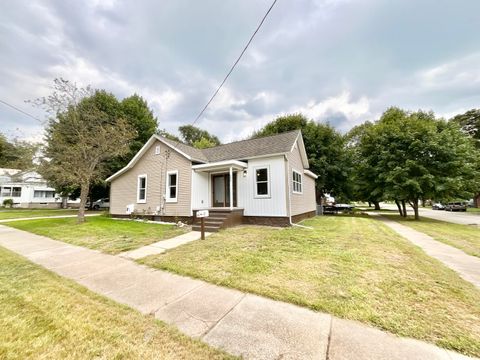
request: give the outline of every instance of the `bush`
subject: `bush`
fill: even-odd
[[[5,199],[3,202],[3,206],[7,208],[9,208],[13,207],[14,201],[13,203],[13,199]]]

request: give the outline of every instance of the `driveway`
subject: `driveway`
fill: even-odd
[[[433,210],[426,208],[421,208],[419,212],[421,216],[443,221],[465,225],[475,225],[480,226],[480,213],[476,213],[464,212],[449,212],[442,210]],[[381,204],[381,209],[397,210],[396,204]],[[408,205],[407,209],[408,215],[413,215],[413,209]]]

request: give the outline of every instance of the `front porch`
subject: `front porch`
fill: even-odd
[[[209,208],[209,216],[204,219],[205,231],[210,232],[217,232],[221,229],[223,229],[243,224],[243,214],[244,210],[240,208],[218,208]],[[193,219],[192,230],[197,231],[201,231],[201,219],[196,217],[196,212],[199,210],[193,210]]]

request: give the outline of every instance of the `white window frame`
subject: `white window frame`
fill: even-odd
[[[160,155],[161,151],[160,145],[156,145],[155,148],[155,155]]]
[[[298,171],[294,169],[292,169],[292,192],[295,194],[303,194],[303,175]],[[299,176],[300,180],[301,181],[296,181],[294,175],[296,174]],[[296,190],[295,188],[295,184],[299,185],[300,189],[300,191]],[[298,190],[298,187],[297,188]]]
[[[179,187],[179,181],[178,170],[170,170],[172,171],[167,171],[166,182],[165,180],[166,185],[165,192],[165,201],[169,203],[175,203],[178,201]],[[176,197],[171,199],[170,194],[170,186],[171,188],[170,179],[170,175],[172,175],[173,174],[177,175],[176,176],[176,185],[175,183],[176,191]]]
[[[265,198],[269,198],[271,197],[270,176],[270,169],[269,165],[264,165],[262,166],[255,166],[253,169],[254,194],[254,198],[260,198],[258,199]],[[257,179],[257,170],[261,170],[262,169],[266,169],[267,171],[267,182],[266,180],[267,186],[267,194],[258,194]]]
[[[147,174],[142,174],[137,176],[137,203],[146,203],[147,201],[147,197],[148,179]],[[140,179],[143,178],[145,179],[145,195],[144,199],[140,199]]]

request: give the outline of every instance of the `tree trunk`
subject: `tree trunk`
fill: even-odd
[[[413,202],[410,203],[412,207],[414,210],[414,214],[415,220],[419,220],[419,201],[418,199],[414,199]]]
[[[397,206],[400,216],[402,216],[403,218],[403,213],[402,208],[399,201],[396,199],[395,198],[395,202]]]
[[[374,201],[373,203],[374,205],[374,209],[377,210],[381,210],[380,205],[378,201]]]
[[[372,202],[368,201],[368,207],[371,207],[371,203]]]
[[[406,218],[407,216],[406,204],[405,200],[403,200],[401,201],[403,212],[402,216]]]
[[[86,183],[82,183],[81,187],[80,200],[80,207],[78,212],[77,221],[78,224],[85,222],[85,207],[89,191],[89,182],[84,182]]]
[[[425,207],[426,200],[423,198],[421,200],[421,206],[424,207]]]

